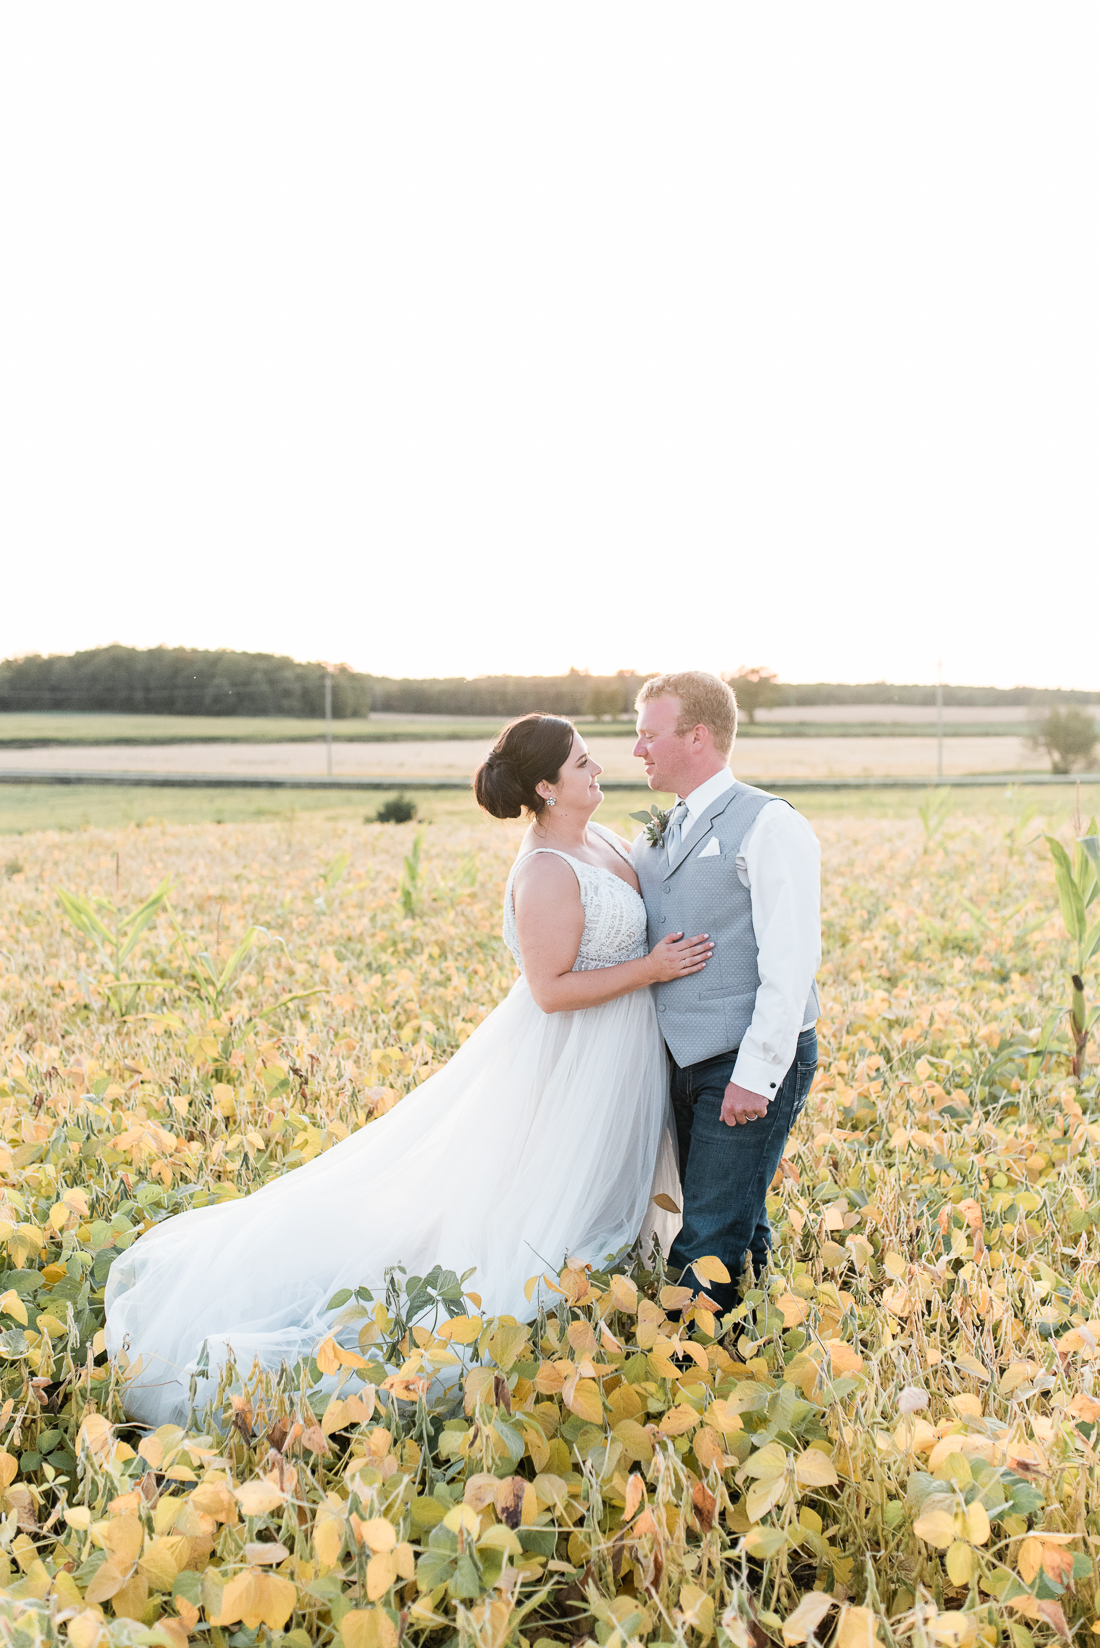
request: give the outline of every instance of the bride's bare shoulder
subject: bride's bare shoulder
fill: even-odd
[[[543,849],[533,848],[527,852],[521,851],[515,862],[513,874],[513,896],[523,902],[546,899],[558,902],[571,892],[579,894],[577,873],[569,863],[555,852]]]

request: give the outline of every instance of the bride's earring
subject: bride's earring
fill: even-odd
[[[556,801],[554,797],[547,797],[547,805],[552,808],[556,805]]]

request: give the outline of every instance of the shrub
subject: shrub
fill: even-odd
[[[385,823],[403,823],[415,820],[417,816],[417,804],[404,794],[398,794],[383,804],[375,815],[374,821]]]

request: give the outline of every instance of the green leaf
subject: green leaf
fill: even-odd
[[[128,931],[128,937],[119,954],[120,964],[129,956],[141,935],[156,917],[171,888],[171,877],[165,877],[159,885],[143,904],[120,922],[120,931]]]
[[[259,937],[269,941],[270,937],[266,929],[256,926],[250,926],[236,949],[227,960],[217,981],[217,993],[220,995],[244,961],[258,945]]]
[[[1054,862],[1055,876],[1062,916],[1069,936],[1078,944],[1084,936],[1086,920],[1083,898],[1074,878],[1069,857],[1061,843],[1048,836],[1047,841]]]
[[[107,960],[105,945],[114,945],[114,935],[110,932],[96,913],[91,901],[81,895],[73,894],[62,888],[58,888],[58,899],[72,924],[93,941]]]

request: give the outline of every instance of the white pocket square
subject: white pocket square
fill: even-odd
[[[705,848],[698,855],[699,859],[703,858],[720,855],[720,845],[717,838],[712,838]]]

